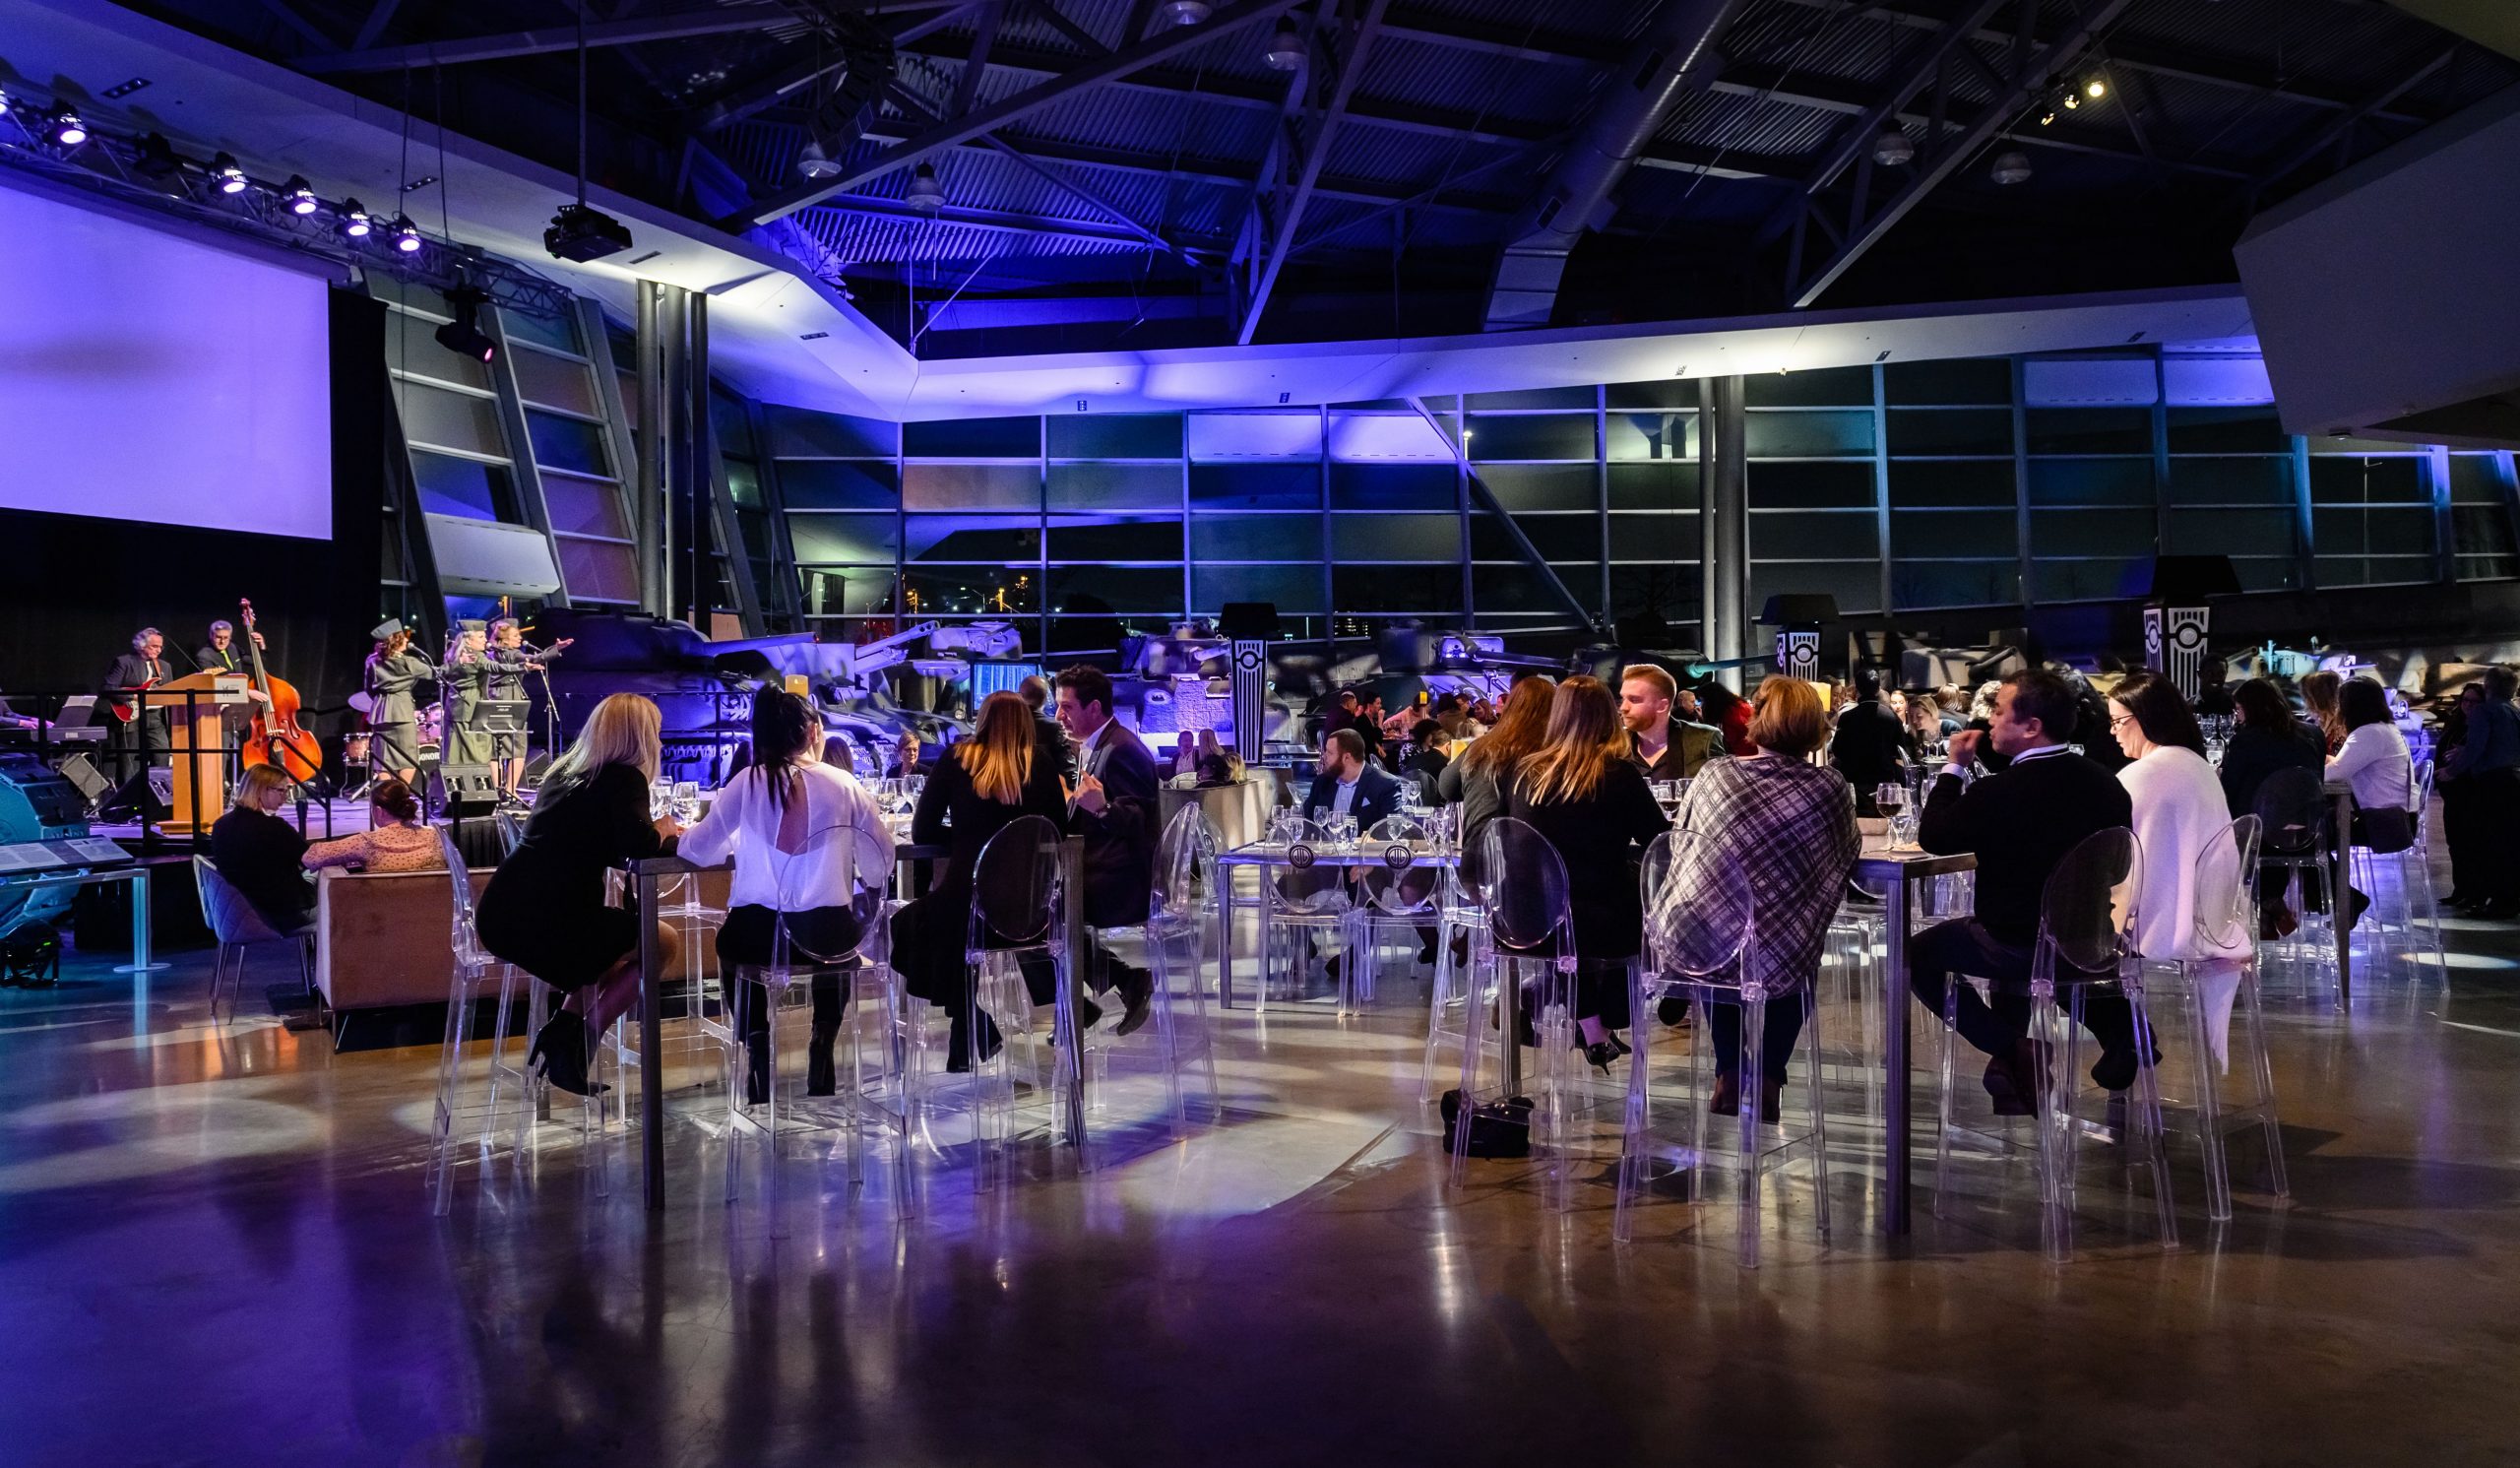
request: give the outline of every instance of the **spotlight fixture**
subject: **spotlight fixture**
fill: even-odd
[[[300,175],[292,175],[284,186],[283,193],[288,213],[300,217],[310,216],[317,212],[320,202],[306,179]]]
[[[152,132],[145,135],[135,146],[134,168],[144,176],[162,181],[175,177],[182,169],[182,161],[163,133]]]
[[[1990,176],[1995,183],[2008,186],[2025,182],[2032,176],[2032,167],[2025,154],[2018,151],[2006,151],[1993,160]]]
[[[2074,110],[2079,108],[2081,101],[2079,95],[2069,90],[2061,96],[2061,106],[2067,110]]]
[[[1875,163],[1884,166],[1900,166],[1911,162],[1916,155],[1913,142],[1903,130],[1891,127],[1878,135],[1872,145],[1871,155]]]
[[[1213,6],[1206,0],[1167,0],[1160,9],[1161,24],[1177,27],[1195,26],[1206,22],[1213,13]]]
[[[1291,23],[1281,20],[1264,54],[1265,63],[1272,69],[1291,72],[1298,69],[1304,64],[1305,54],[1301,36]]]
[[[242,193],[248,184],[248,180],[235,158],[223,150],[215,155],[211,164],[211,175],[220,193],[230,195]]]
[[[2108,89],[2105,80],[2095,76],[2084,84],[2084,95],[2095,100],[2106,96]]]
[[[478,327],[478,308],[488,300],[486,292],[472,285],[460,285],[446,291],[445,298],[454,311],[454,320],[438,328],[434,335],[438,344],[452,351],[486,363],[495,356],[496,342]]]
[[[905,194],[905,201],[910,207],[922,213],[933,214],[944,204],[944,195],[932,164],[922,161],[917,166]]]
[[[363,238],[371,233],[373,226],[371,218],[356,198],[345,198],[338,213],[339,229],[345,237],[355,240]]]
[[[422,238],[415,224],[406,216],[398,214],[389,226],[395,250],[407,254],[417,254],[422,246]]]
[[[841,170],[840,165],[831,159],[819,140],[809,140],[800,151],[796,166],[799,174],[808,179],[821,179],[837,175]]]
[[[2050,126],[2055,122],[2056,112],[2051,108],[2043,111],[2039,121],[2041,126]]]
[[[53,144],[62,148],[76,148],[87,142],[90,135],[86,125],[73,110],[66,106],[57,106],[51,113],[43,135]]]

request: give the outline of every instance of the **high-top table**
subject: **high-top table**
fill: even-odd
[[[1884,887],[1886,951],[1883,965],[1885,1173],[1881,1212],[1886,1235],[1907,1236],[1911,1217],[1909,1015],[1913,1006],[1909,998],[1906,950],[1917,885],[1940,876],[1976,870],[1975,855],[1932,855],[1917,849],[1889,849],[1875,844],[1879,838],[1868,837],[1853,872],[1857,879]]]

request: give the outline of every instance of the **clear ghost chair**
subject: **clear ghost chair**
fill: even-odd
[[[1541,1052],[1541,1095],[1532,1116],[1531,1141],[1552,1151],[1550,1204],[1561,1212],[1572,1206],[1574,1131],[1570,1113],[1581,1082],[1575,1073],[1582,1063],[1575,1043],[1576,979],[1580,961],[1574,945],[1569,881],[1558,852],[1537,829],[1514,817],[1498,816],[1480,834],[1487,932],[1479,952],[1459,1091],[1464,1123],[1455,1127],[1452,1179],[1457,1186],[1466,1177],[1470,1133],[1467,1116],[1473,1104],[1516,1098],[1501,1085],[1508,1047],[1534,1046]],[[1490,1034],[1496,1042],[1499,1085],[1482,1089],[1480,1075]]]
[[[2447,979],[2440,941],[2439,909],[2430,874],[2428,813],[2434,779],[2434,764],[2428,758],[2409,763],[2411,843],[2397,852],[2381,852],[2366,844],[2350,844],[2349,854],[2362,890],[2370,895],[2371,905],[2364,918],[2370,926],[2374,956],[2384,961],[2387,947],[2393,942],[2404,950],[2411,962],[2420,949],[2429,947],[2433,971]],[[2421,892],[2421,912],[2416,901]]]
[[[1684,1096],[1694,1123],[1682,1170],[1701,1169],[1709,1158],[1707,1109],[1697,1104],[1714,1004],[1731,1003],[1740,1008],[1739,1110],[1738,1261],[1745,1269],[1759,1266],[1763,1177],[1769,1156],[1807,1143],[1813,1163],[1816,1234],[1825,1245],[1829,1235],[1826,1112],[1821,1074],[1818,1008],[1809,975],[1767,975],[1757,943],[1755,895],[1741,862],[1726,858],[1715,841],[1697,832],[1660,835],[1649,849],[1640,875],[1646,912],[1645,944],[1630,1004],[1638,1011],[1665,994],[1684,996],[1697,1006]],[[1768,1005],[1775,1000],[1803,1006],[1808,1129],[1769,1146],[1760,1141],[1764,1030]],[[1649,1184],[1655,1156],[1648,1027],[1639,1024],[1629,1079],[1613,1239],[1624,1244],[1632,1239],[1634,1205]]]
[[[2251,808],[2261,823],[2260,858],[2250,879],[2256,896],[2259,922],[2287,901],[2300,920],[2297,930],[2272,944],[2275,955],[2299,964],[2305,961],[2314,974],[2323,975],[2326,992],[2343,1002],[2333,930],[2337,893],[2332,891],[2330,860],[2332,807],[2319,775],[2299,768],[2277,771],[2262,782]],[[2307,901],[2315,893],[2318,911],[2311,911]],[[2278,884],[2270,890],[2266,884],[2270,875]]]
[[[1359,1012],[1373,998],[1380,941],[1395,929],[1407,934],[1413,953],[1418,949],[1419,927],[1437,928],[1437,988],[1447,987],[1442,970],[1449,965],[1449,931],[1444,930],[1446,868],[1426,860],[1427,834],[1422,821],[1411,815],[1393,815],[1377,823],[1359,844],[1366,862],[1357,868],[1356,890],[1351,906],[1351,928],[1344,946],[1353,959],[1342,967],[1339,1010],[1344,1015]]]
[[[1201,808],[1193,802],[1180,808],[1165,828],[1157,853],[1149,918],[1143,927],[1152,981],[1151,1026],[1138,1037],[1088,1036],[1088,1060],[1097,1110],[1111,1058],[1148,1060],[1163,1076],[1174,1138],[1187,1139],[1189,1116],[1182,1072],[1194,1059],[1203,1067],[1209,1117],[1214,1120],[1221,1107],[1209,1014],[1201,982],[1208,895],[1215,888],[1218,838]]]
[[[2257,817],[2246,814],[2231,824],[2225,839],[2209,842],[2198,855],[2193,877],[2193,931],[2201,950],[2236,953],[2236,959],[2143,960],[2148,996],[2169,994],[2181,1000],[2186,1013],[2196,1122],[2208,1194],[2208,1218],[2220,1223],[2233,1217],[2226,1140],[2233,1128],[2262,1126],[2271,1193],[2279,1200],[2290,1198],[2254,954],[2254,927],[2246,874],[2253,870],[2260,835]],[[2225,1065],[2217,1064],[2213,1019],[2218,1010],[2226,1015],[2227,1053],[2248,1079],[2250,1099],[2236,1106],[2223,1099]]]
[[[1051,968],[1053,1074],[1049,1111],[1051,1139],[1072,1142],[1082,1172],[1094,1167],[1086,1130],[1083,1056],[1073,992],[1072,963],[1063,916],[1065,895],[1060,865],[1061,837],[1054,823],[1037,814],[1016,819],[989,839],[976,862],[965,958],[973,1039],[972,1090],[977,1189],[989,1190],[1011,1136],[1015,1107],[1013,1059],[1019,1038],[1031,1046],[1033,1003],[1024,972],[1026,961]],[[979,1041],[983,1016],[997,1024],[1005,1039],[994,1058],[981,1059]]]
[[[1255,1008],[1265,1010],[1270,991],[1273,964],[1283,955],[1290,978],[1290,990],[1299,997],[1311,934],[1328,933],[1346,985],[1355,957],[1345,951],[1353,901],[1347,866],[1331,860],[1339,850],[1326,829],[1317,822],[1282,816],[1272,823],[1272,841],[1286,847],[1288,861],[1263,867],[1262,946]]]

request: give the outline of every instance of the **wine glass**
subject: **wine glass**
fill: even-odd
[[[1893,847],[1906,844],[1902,814],[1908,805],[1906,785],[1902,782],[1885,782],[1876,787],[1873,799],[1879,812],[1889,823],[1888,838]]]
[[[676,820],[687,827],[699,821],[702,812],[697,782],[675,782],[671,789],[671,808]]]

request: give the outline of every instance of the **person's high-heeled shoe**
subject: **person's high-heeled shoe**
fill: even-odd
[[[565,1009],[554,1013],[535,1038],[527,1058],[528,1067],[554,1087],[581,1097],[602,1095],[610,1087],[588,1080],[588,1058],[593,1037],[582,1017]]]
[[[1625,1053],[1625,1049],[1614,1038],[1584,1046],[1585,1060],[1606,1076],[1609,1073],[1611,1065]]]

